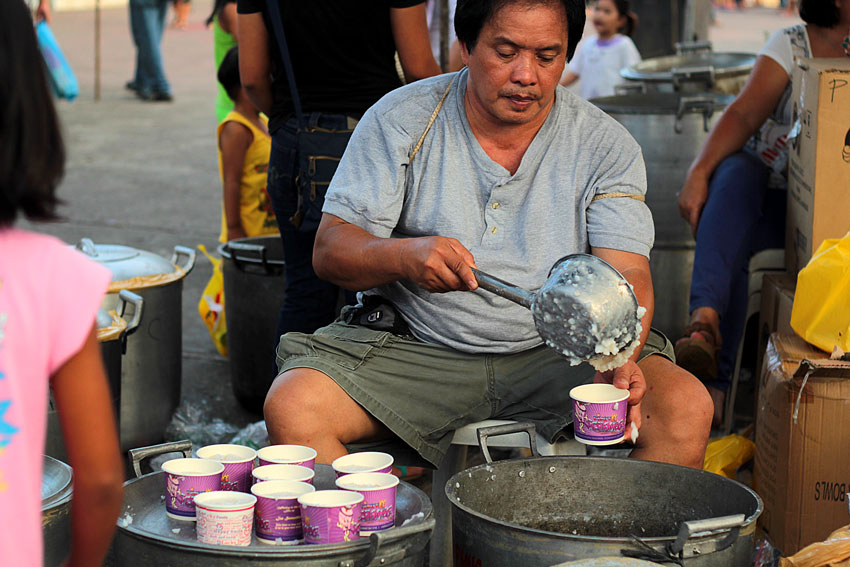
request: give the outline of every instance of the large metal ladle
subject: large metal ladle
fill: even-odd
[[[599,257],[588,254],[572,254],[557,261],[553,266],[546,281],[536,294],[474,268],[479,287],[531,309],[537,330],[544,342],[575,364],[618,353],[629,347],[640,335],[640,322],[638,301],[631,287],[619,271]]]

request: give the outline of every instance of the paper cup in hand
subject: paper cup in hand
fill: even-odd
[[[167,516],[176,520],[195,521],[196,517],[194,499],[198,494],[219,490],[221,485],[221,477],[225,467],[219,462],[205,459],[185,458],[179,458],[167,461],[162,465],[162,469],[165,473],[166,509]]]
[[[336,472],[337,478],[348,474],[369,472],[382,473],[390,473],[393,462],[393,457],[389,454],[378,452],[361,452],[359,453],[354,453],[340,457],[333,461],[332,467]]]
[[[360,536],[368,536],[370,532],[387,529],[394,526],[396,510],[396,492],[399,482],[399,478],[391,474],[385,473],[353,473],[337,478],[336,485],[340,489],[358,492],[364,496],[360,520]]]
[[[573,401],[574,421],[574,433],[577,440],[583,443],[591,445],[609,445],[618,443],[624,439],[628,405],[629,391],[618,388],[610,384],[586,384],[572,389],[569,394]]]
[[[360,524],[360,518],[364,497],[356,492],[337,490],[322,490],[300,496],[297,500],[301,506],[302,523],[305,543],[312,544],[323,544],[355,541],[359,538]]]
[[[197,512],[196,536],[199,542],[216,545],[245,546],[250,545],[253,525],[254,510],[257,499],[254,495],[231,491],[216,491],[198,495],[195,500]]]
[[[255,533],[260,542],[275,545],[290,545],[299,543],[303,538],[303,532],[300,505],[297,500],[300,496],[315,491],[314,487],[308,483],[289,481],[267,481],[256,484],[252,487],[251,491],[257,498],[255,513]]]
[[[271,445],[258,450],[259,465],[262,466],[272,464],[281,464],[300,465],[314,470],[315,459],[317,455],[316,451],[309,447],[298,445]]]
[[[266,465],[255,468],[252,473],[255,484],[260,482],[278,480],[284,480],[300,482],[312,483],[315,474],[313,470],[303,466],[296,465],[271,464],[273,465]]]
[[[232,491],[249,492],[252,481],[251,473],[256,455],[256,450],[246,446],[231,444],[216,444],[203,447],[197,451],[198,457],[221,462],[224,466],[224,471],[222,475],[221,490],[226,491]]]

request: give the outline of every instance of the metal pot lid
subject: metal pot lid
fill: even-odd
[[[623,68],[620,72],[621,76],[630,80],[648,82],[673,82],[673,69],[683,70],[687,68],[712,67],[716,76],[720,78],[733,75],[746,74],[753,68],[757,55],[752,53],[730,52],[696,52],[687,54],[666,56],[646,59],[631,67]]]
[[[44,454],[43,467],[43,472],[41,488],[42,510],[48,509],[70,497],[71,492],[72,472],[71,467],[61,461]]]
[[[673,92],[648,92],[642,93],[627,94],[589,99],[592,103],[607,113],[636,114],[666,114],[675,115],[681,113],[703,113],[706,105],[711,105],[713,109],[722,109],[729,105],[735,99],[734,95],[723,94],[711,92],[704,92],[697,95],[689,95]]]
[[[155,275],[175,272],[175,266],[168,260],[154,253],[122,245],[104,244],[95,244],[90,238],[83,238],[75,247],[87,256],[110,269],[112,273],[112,281],[122,281],[138,277]]]

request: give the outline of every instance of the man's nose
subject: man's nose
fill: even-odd
[[[515,61],[511,76],[511,81],[524,86],[534,85],[537,81],[537,74],[536,59],[534,53],[522,53]]]

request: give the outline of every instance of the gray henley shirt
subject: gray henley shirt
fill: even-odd
[[[457,238],[473,255],[478,268],[532,291],[541,288],[553,263],[567,254],[590,251],[591,246],[620,250],[648,256],[655,237],[651,213],[643,201],[622,197],[591,199],[604,193],[646,194],[646,175],[640,148],[624,127],[597,108],[558,86],[551,112],[524,155],[514,176],[487,155],[470,129],[464,107],[467,73],[463,71],[416,82],[389,93],[365,113],[354,133],[330,185],[323,210],[380,237],[404,238],[436,235]],[[481,289],[474,292],[431,293],[404,279],[369,291],[391,300],[420,340],[474,353],[509,353],[532,348],[542,343],[528,309]],[[454,83],[420,150],[411,162],[409,156],[450,81]]]

